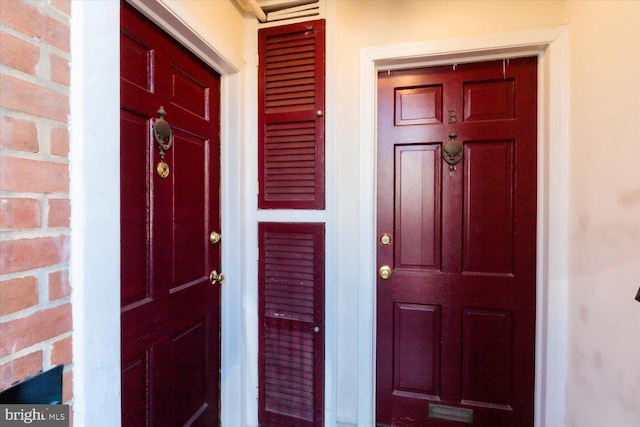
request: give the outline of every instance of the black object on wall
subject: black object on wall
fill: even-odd
[[[45,372],[40,373],[7,389],[0,392],[0,403],[5,404],[62,404],[62,379],[63,365],[59,365]]]

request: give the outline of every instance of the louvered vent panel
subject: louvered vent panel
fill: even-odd
[[[277,123],[267,125],[265,133],[264,185],[265,200],[314,200],[316,196],[316,154],[315,121],[292,123]]]
[[[307,110],[314,110],[316,102],[315,87],[316,78],[315,63],[315,37],[310,36],[306,33],[295,33],[272,37],[266,39],[265,106],[266,113],[302,111]]]
[[[307,427],[323,427],[324,323],[324,223],[288,223],[262,222],[258,224],[259,240],[259,261],[258,266],[259,288],[259,352],[259,424],[266,427],[286,426]]]
[[[313,332],[305,332],[267,327],[265,331],[265,410],[308,421],[313,421],[314,405],[314,357]]]
[[[315,20],[306,22],[260,29],[258,33],[259,64],[258,75],[258,154],[259,182],[258,205],[259,209],[325,209],[324,113],[325,99],[325,20]]]
[[[265,285],[265,316],[294,319],[313,323],[314,287],[314,240],[312,234],[296,233],[281,233],[267,232],[265,237],[264,246],[265,259],[265,271],[264,275]]]

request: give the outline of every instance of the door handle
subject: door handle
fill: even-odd
[[[392,269],[387,265],[383,265],[385,266],[380,267],[378,271],[379,276],[383,279],[385,280],[390,278],[392,274]]]
[[[210,274],[209,278],[210,278],[211,283],[215,285],[216,284],[222,284],[224,280],[224,276],[223,274],[219,274],[216,270],[213,270]]]
[[[221,236],[218,232],[214,231],[210,233],[210,235],[209,239],[211,244],[215,244],[220,242],[221,238]]]

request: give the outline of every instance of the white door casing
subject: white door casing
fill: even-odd
[[[359,303],[358,328],[358,426],[375,425],[375,353],[376,309],[375,280],[376,148],[376,93],[377,71],[386,70],[511,58],[538,55],[538,161],[537,286],[535,426],[559,426],[565,423],[565,406],[567,310],[568,168],[568,35],[565,27],[553,27],[467,38],[430,41],[367,48],[361,49],[360,66],[360,172],[358,296]]]

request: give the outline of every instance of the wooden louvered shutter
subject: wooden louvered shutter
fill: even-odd
[[[317,427],[323,426],[324,370],[324,223],[259,223],[259,319],[260,348],[259,353],[259,423],[263,426],[275,427],[284,426]]]
[[[258,207],[270,209],[324,209],[325,198],[324,183],[324,113],[325,57],[325,20],[305,22],[259,30],[259,76],[258,80],[259,106],[259,190]]]

